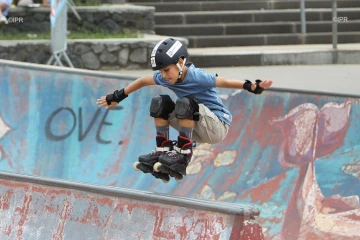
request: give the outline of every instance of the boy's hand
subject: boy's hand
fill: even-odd
[[[125,94],[125,92],[124,88],[120,90],[116,90],[113,94],[109,94],[105,96],[102,96],[99,100],[98,98],[96,103],[100,106],[98,107],[102,107],[106,106],[106,109],[110,109],[115,107],[117,104],[129,96]]]
[[[266,80],[262,81],[259,85],[260,87],[264,89],[264,90],[268,88],[272,85],[273,81],[271,80]],[[251,89],[253,92],[256,88],[256,83],[252,83]]]
[[[100,108],[101,107],[106,107],[106,109],[110,109],[115,107],[115,106],[119,104],[116,102],[112,102],[110,103],[112,104],[108,105],[106,100],[106,96],[102,96],[99,100],[98,98],[96,104],[98,104]]]

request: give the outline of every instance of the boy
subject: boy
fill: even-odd
[[[196,68],[192,63],[185,63],[188,56],[186,48],[176,39],[169,38],[159,42],[154,48],[150,57],[152,69],[156,71],[153,76],[141,77],[124,88],[97,100],[99,107],[113,108],[131,93],[145,86],[154,85],[160,85],[168,88],[174,92],[178,98],[175,104],[168,95],[155,96],[152,100],[150,106],[150,116],[154,118],[156,130],[156,150],[150,153],[139,157],[139,162],[134,163],[134,168],[153,175],[157,178],[161,178],[164,182],[169,181],[169,175],[174,177],[178,180],[182,178],[182,175],[186,175],[186,169],[191,159],[195,142],[213,144],[218,143],[226,137],[232,120],[232,116],[215,91],[215,87],[246,89],[251,93],[258,94],[272,85],[272,81],[262,81],[258,80],[254,83],[247,81],[231,80],[215,75],[209,75],[201,69]],[[169,141],[169,125],[179,131],[178,141]]]

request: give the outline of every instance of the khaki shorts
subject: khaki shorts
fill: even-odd
[[[199,104],[199,114],[200,112],[199,121],[195,122],[194,130],[193,131],[192,140],[200,143],[204,143],[215,144],[221,142],[225,138],[228,133],[229,125],[222,121],[210,110],[205,106],[203,104]],[[179,120],[175,116],[174,112],[169,115],[169,119],[170,126],[179,131]]]

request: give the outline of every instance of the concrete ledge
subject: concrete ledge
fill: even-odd
[[[146,33],[154,33],[154,14],[155,8],[150,6],[137,6],[129,4],[122,4],[118,5],[105,5],[93,7],[74,7],[82,19],[79,21],[70,9],[68,11],[68,30],[78,32],[97,32],[102,31],[112,33],[114,32],[119,33],[123,32],[127,30]],[[6,25],[0,26],[0,29],[9,33],[20,32],[32,33],[37,32],[50,32],[50,9],[44,7],[38,8],[34,8],[16,7],[18,8],[10,9],[8,18],[17,17],[22,17],[23,21]]]
[[[317,45],[287,46],[241,47],[217,48],[195,49],[189,49],[190,56],[190,60],[196,63],[198,67],[202,67],[247,66],[289,65],[311,65],[334,64],[360,64],[360,44],[343,44],[336,50],[332,49],[332,45]]]
[[[155,12],[155,24],[193,24],[216,23],[226,23],[257,22],[275,22],[300,21],[300,9],[278,9],[274,10],[256,10],[234,11],[212,11],[190,12]],[[330,8],[306,9],[306,21],[332,21],[332,9]],[[360,8],[343,8],[338,10],[338,16],[346,16],[350,20],[360,20]]]
[[[6,207],[1,206],[2,216],[0,227],[10,229],[5,235],[14,240],[16,235],[20,240],[34,233],[33,229],[41,229],[37,234],[38,239],[65,239],[85,239],[89,240],[108,239],[128,239],[159,239],[159,236],[168,236],[172,239],[180,239],[184,236],[193,236],[197,239],[204,239],[204,232],[209,239],[250,239],[259,240],[263,239],[262,229],[259,223],[259,208],[238,204],[186,198],[135,190],[88,184],[34,176],[28,176],[4,172],[0,172],[0,200],[5,203]],[[18,212],[18,208],[26,210]],[[21,218],[27,221],[17,221]],[[58,225],[67,226],[62,228]]]
[[[331,44],[332,40],[332,32],[327,32],[325,33],[309,33],[304,36],[300,33],[269,34],[254,34],[238,35],[196,36],[188,36],[189,44],[190,48],[198,48],[221,47],[244,46],[253,46],[274,45],[315,44]],[[338,43],[360,43],[360,32],[338,32]]]
[[[290,33],[301,33],[301,22],[265,22],[263,23],[224,23],[202,24],[184,24],[162,25],[156,25],[155,28],[156,33],[160,35],[165,35],[171,31],[173,36],[186,36],[217,35],[232,35],[265,34]],[[307,22],[307,33],[311,33],[332,32],[332,21],[320,21],[310,22]],[[338,32],[345,32],[360,31],[360,20],[354,20],[346,23],[338,23]]]
[[[142,38],[130,39],[75,40],[68,40],[67,53],[74,66],[77,68],[97,70],[136,69],[144,69],[150,67],[149,60],[149,56],[153,48],[158,42],[167,36],[150,35],[146,35]],[[46,64],[51,56],[50,47],[50,41],[46,40],[26,40],[22,41],[0,41],[0,59],[14,60],[16,61]],[[188,40],[181,38],[177,38],[186,46],[188,45]]]
[[[299,0],[286,0],[288,1],[277,0],[267,1],[269,0],[235,1],[210,1],[188,2],[185,4],[182,2],[167,2],[163,1],[161,2],[152,0],[151,2],[144,2],[146,1],[139,2],[131,1],[139,5],[148,6],[153,6],[156,8],[156,12],[167,12],[190,11],[209,11],[240,10],[279,9],[299,9],[300,5]],[[332,5],[332,0],[306,0],[306,8],[330,8]],[[355,7],[360,7],[360,1],[348,0],[338,0],[338,8]]]
[[[340,44],[338,50],[333,50],[331,44],[313,45],[255,46],[239,47],[199,48],[197,49],[189,48],[189,61],[193,61],[199,67],[249,66],[284,65],[296,65],[343,64],[360,64],[360,44]],[[69,41],[67,52],[71,60],[76,68],[96,70],[118,70],[125,69],[129,70],[140,69],[149,69],[149,55],[155,44],[167,36],[149,35],[145,35],[144,38],[134,39],[110,39],[98,40],[90,42],[87,40],[79,40]],[[51,56],[50,51],[50,45],[49,41],[24,41],[20,42],[6,41],[0,41],[0,59],[4,59],[25,62],[45,64]],[[178,38],[186,46],[188,46],[188,39]]]
[[[251,206],[232,203],[197,199],[193,199],[182,197],[178,197],[157,193],[148,192],[130,189],[120,188],[98,185],[93,185],[85,183],[68,181],[67,180],[47,178],[38,176],[34,176],[18,174],[7,172],[0,172],[0,179],[26,183],[29,184],[39,184],[45,186],[75,190],[104,195],[107,196],[111,196],[134,199],[146,202],[152,202],[164,204],[168,204],[176,206],[217,212],[228,214],[240,214],[248,219],[256,217],[260,215],[259,209]]]

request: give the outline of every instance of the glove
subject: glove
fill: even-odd
[[[256,86],[255,90],[251,90],[252,82],[248,80],[247,79],[243,85],[243,87],[246,91],[247,90],[252,93],[257,94],[261,94],[263,92],[264,88],[260,87],[260,84],[262,81],[258,79],[258,80],[255,81]]]
[[[128,97],[129,96],[125,94],[124,89],[124,88],[119,91],[120,90],[116,90],[113,94],[108,94],[106,97],[106,99],[107,105],[111,105],[111,102],[116,102],[118,103]]]

